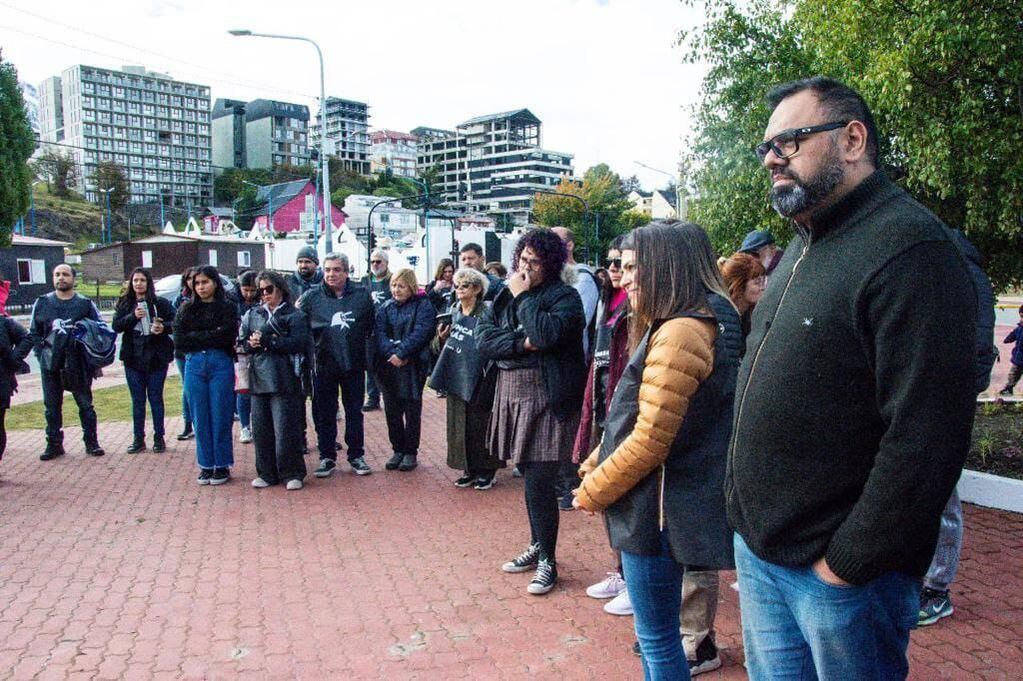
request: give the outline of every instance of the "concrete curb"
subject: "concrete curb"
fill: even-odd
[[[994,475],[982,472],[964,469],[957,488],[961,500],[969,503],[1023,514],[1023,481]]]

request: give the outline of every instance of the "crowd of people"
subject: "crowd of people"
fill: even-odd
[[[736,253],[719,258],[699,225],[661,219],[613,239],[599,269],[576,262],[573,234],[565,227],[528,229],[515,247],[509,271],[472,243],[438,264],[434,279],[422,288],[411,268],[390,272],[387,250],[373,251],[366,280],[354,282],[346,255],[303,250],[290,277],[271,271],[245,273],[230,295],[215,267],[189,268],[174,304],[157,297],[149,271],[134,269],[113,315],[132,401],[133,454],[146,450],[146,401],[151,409],[153,451],[165,450],[163,386],[172,360],[183,378],[184,439],[195,438],[199,485],[224,485],[234,463],[232,422],[238,415],[242,442],[253,441],[257,488],[302,489],[306,476],[306,403],[310,399],[320,479],[334,474],[343,449],[353,473],[367,475],[363,414],[383,406],[391,452],[384,468],[409,473],[417,468],[425,386],[446,397],[447,465],[459,473],[453,485],[486,492],[509,463],[521,475],[528,532],[522,552],[499,566],[504,573],[531,573],[527,593],[545,595],[558,583],[559,513],[574,510],[602,516],[610,548],[582,557],[588,567],[609,567],[607,578],[587,589],[611,614],[632,615],[646,679],[683,679],[721,666],[714,633],[720,569],[737,571],[746,663],[751,678],[905,678],[910,628],[952,614],[948,593],[962,540],[962,519],[954,489],[968,448],[976,395],[991,373],[991,331],[977,315],[986,280],[952,232],[887,178],[878,161],[878,134],[868,106],[855,91],[831,79],[813,78],[781,85],[767,96],[772,115],[756,152],[769,177],[771,206],[792,223],[796,236],[784,251],[767,231],[750,232]],[[47,422],[44,460],[63,455],[61,417],[64,373],[52,362],[53,334],[81,319],[101,319],[95,305],[73,291],[75,270],[63,264],[53,271],[55,292],[38,299],[28,331],[6,318],[0,326],[0,416],[30,347],[40,357]],[[88,454],[102,455],[88,383],[73,386]],[[1016,343],[1008,393],[1023,372],[1023,340],[1017,330],[1004,341]],[[344,413],[344,448],[338,441],[339,401]]]

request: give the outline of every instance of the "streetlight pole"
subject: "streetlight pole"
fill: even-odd
[[[565,197],[574,199],[580,202],[584,208],[583,224],[585,228],[586,219],[590,212],[589,204],[586,200],[579,196],[572,194],[542,189],[532,189],[533,193],[540,193],[555,196]],[[490,187],[493,189],[515,189],[506,185],[497,184]],[[599,238],[599,212],[595,213],[597,222],[595,238]]]
[[[106,211],[106,224],[103,231],[102,238],[103,243],[112,243],[112,227],[110,211],[110,193],[115,188],[111,187],[106,189],[101,188],[97,188],[97,190],[105,195]]]
[[[681,177],[653,167],[638,161],[634,161],[635,164],[648,170],[668,176],[675,182],[676,204],[676,216],[680,219],[682,219],[682,186]]]
[[[428,198],[428,194],[420,194],[420,195],[397,197],[382,200],[374,204],[370,209],[367,219],[367,277],[371,276],[371,262],[373,235],[372,216],[377,207],[390,203],[398,202],[406,200],[416,200]]]
[[[261,33],[256,33],[249,30],[237,30],[229,30],[230,35],[240,37],[244,36],[303,41],[312,44],[316,50],[319,61],[320,75],[320,154],[323,194],[324,232],[327,252],[332,250],[332,215],[330,193],[329,166],[327,151],[325,80],[323,55],[319,45],[314,41],[306,37]]]

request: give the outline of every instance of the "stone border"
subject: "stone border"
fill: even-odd
[[[964,469],[957,488],[962,501],[987,507],[1019,513],[1023,513],[1023,481],[968,469]]]

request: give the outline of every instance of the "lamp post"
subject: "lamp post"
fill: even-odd
[[[370,209],[367,219],[367,277],[371,276],[371,262],[373,235],[372,216],[377,207],[390,203],[398,202],[406,200],[416,200],[428,198],[428,194],[422,194],[418,195],[389,198],[375,203]]]
[[[583,224],[585,228],[586,219],[590,212],[589,204],[586,200],[579,196],[571,194],[542,189],[532,189],[533,193],[540,193],[549,195],[565,197],[574,199],[580,202],[584,208]],[[594,214],[596,218],[595,227],[595,240],[599,238],[599,212]],[[506,185],[497,184],[490,187],[493,189],[515,189]]]
[[[238,37],[257,37],[301,41],[311,43],[316,50],[319,61],[320,71],[320,154],[323,194],[324,231],[326,248],[331,251],[332,239],[332,228],[331,221],[332,217],[329,176],[329,166],[327,152],[326,119],[326,107],[324,65],[322,51],[316,42],[308,38],[298,36],[258,33],[242,29],[229,30],[230,35]]]
[[[110,210],[110,193],[115,188],[111,187],[106,189],[100,188],[96,190],[104,194],[105,194],[106,212],[106,222],[101,239],[103,243],[112,243],[112,228]]]
[[[676,204],[676,217],[682,220],[682,194],[681,177],[653,167],[638,161],[634,161],[635,164],[648,170],[668,176],[675,182]]]

